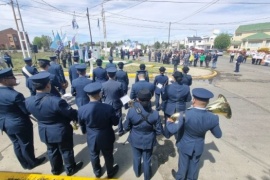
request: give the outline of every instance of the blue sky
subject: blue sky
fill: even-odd
[[[104,6],[106,21],[107,41],[117,41],[129,39],[147,44],[152,44],[155,40],[168,42],[169,22],[171,22],[170,40],[180,40],[187,36],[191,36],[197,34],[198,36],[207,35],[211,35],[214,29],[218,29],[222,32],[233,33],[238,26],[242,24],[251,24],[261,22],[270,22],[269,8],[270,2],[266,0],[192,0],[110,0],[108,1],[104,0]],[[86,9],[88,6],[90,17],[93,42],[103,41],[103,25],[101,15],[101,0],[27,0],[18,0],[21,10],[22,18],[24,22],[25,30],[28,32],[31,42],[35,36],[47,35],[52,37],[52,31],[62,33],[66,33],[70,40],[77,32],[77,41],[82,42],[90,41],[87,18],[86,17]],[[16,28],[11,7],[8,0],[0,0],[0,30],[12,27]],[[79,26],[77,31],[72,29],[71,25],[74,11],[76,16],[76,20]],[[97,19],[100,19],[100,28],[97,27]]]

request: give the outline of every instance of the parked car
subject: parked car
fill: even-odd
[[[209,51],[212,55],[216,52],[214,51],[217,51],[217,55],[219,56],[223,56],[223,51],[222,50],[214,49],[207,49],[203,52],[208,53]]]

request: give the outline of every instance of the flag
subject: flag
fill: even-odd
[[[68,39],[66,34],[64,34],[62,38],[63,45],[66,46],[68,45]]]
[[[58,34],[54,37],[54,41],[51,43],[50,48],[53,49],[57,49],[57,51],[60,43],[61,45],[61,39],[59,34],[57,33]]]
[[[76,35],[73,36],[75,37],[73,37],[70,45],[71,47],[75,45],[75,41]]]
[[[75,15],[73,16],[72,25],[73,29],[78,29],[79,27],[76,21]]]
[[[88,47],[86,46],[85,50],[85,54],[84,61],[87,62],[88,62],[89,57],[88,56]]]

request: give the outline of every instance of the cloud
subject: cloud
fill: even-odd
[[[107,41],[118,41],[128,39],[145,43],[153,43],[155,40],[168,42],[169,30],[169,22],[171,22],[170,40],[180,40],[187,36],[198,35],[211,35],[214,29],[219,29],[223,32],[233,33],[238,26],[242,24],[249,24],[269,21],[270,17],[267,17],[269,3],[262,0],[253,1],[249,0],[244,1],[236,0],[200,0],[190,2],[186,0],[171,0],[167,1],[159,0],[150,0],[146,1],[132,0],[112,0],[104,2],[104,6],[106,22]],[[78,1],[70,0],[18,0],[21,7],[21,13],[25,28],[28,33],[31,41],[36,36],[47,35],[52,37],[52,31],[62,33],[66,33],[70,39],[77,33],[77,40],[81,43],[90,41],[88,23],[86,15],[86,9],[88,6],[90,16],[92,36],[94,42],[103,41],[103,26],[101,14],[101,0],[82,0]],[[1,29],[12,28],[16,29],[14,19],[10,5],[0,5],[0,25]],[[71,26],[74,10],[79,28],[76,32]],[[97,27],[97,19],[100,19],[100,28]],[[5,0],[0,0],[1,4],[9,1]]]

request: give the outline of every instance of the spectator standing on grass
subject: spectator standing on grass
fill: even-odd
[[[218,59],[217,51],[216,50],[212,57],[212,69],[215,69],[216,68],[216,64]]]
[[[203,63],[205,60],[206,56],[203,52],[200,56],[200,67],[203,67]]]
[[[12,61],[12,59],[10,55],[6,52],[4,54],[4,59],[9,69],[10,68],[14,68]]]
[[[209,63],[210,63],[212,56],[211,58],[211,53],[210,52],[206,55],[205,60],[205,64],[207,69],[209,67]]]

